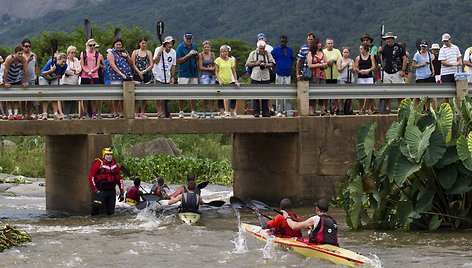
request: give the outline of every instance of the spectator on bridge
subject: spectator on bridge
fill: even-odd
[[[435,83],[435,71],[432,62],[435,58],[435,57],[432,53],[428,52],[428,43],[425,39],[420,42],[420,50],[415,53],[412,63],[412,67],[415,68],[416,83]],[[429,98],[425,105],[425,112],[429,112],[430,107],[430,103]],[[416,104],[419,104],[420,101],[419,97],[415,99]],[[434,99],[433,102],[434,104]]]
[[[82,72],[82,68],[80,62],[76,56],[77,52],[77,48],[74,46],[69,46],[67,49],[67,58],[66,65],[67,63],[67,68],[63,77],[62,78],[62,85],[78,85],[80,75]],[[78,110],[77,101],[63,101],[63,112],[65,116],[65,119],[78,119],[78,115],[77,108]]]
[[[359,48],[359,53],[360,55],[355,58],[355,69],[358,74],[358,78],[357,83],[360,84],[374,84],[373,72],[376,68],[374,56],[369,52],[370,47],[367,43],[362,43]],[[361,99],[359,102],[359,114],[363,115],[367,109],[368,114],[373,114],[373,109],[374,103],[373,99]]]
[[[151,51],[147,50],[147,38],[141,37],[138,41],[138,49],[134,50],[131,57],[133,69],[134,69],[133,80],[138,84],[147,84],[151,83],[152,77],[153,59]],[[141,112],[139,113],[136,112],[136,117],[139,118],[145,119],[149,118],[145,115],[145,111],[147,103],[146,100],[141,100]],[[138,101],[136,101],[136,111],[138,108]]]
[[[268,53],[265,49],[266,44],[263,40],[258,41],[256,50],[252,51],[249,55],[246,62],[246,67],[252,68],[251,77],[251,84],[270,84],[270,75],[269,68],[274,68],[274,60],[272,54]],[[253,100],[254,117],[259,117],[262,109],[262,117],[270,117],[270,112],[268,103],[268,99],[264,99],[260,100]]]
[[[464,56],[463,61],[464,65],[467,66],[468,79],[468,83],[472,83],[472,47],[468,47],[464,52]]]
[[[451,42],[451,37],[448,33],[444,33],[442,36],[443,45],[439,52],[438,59],[441,63],[441,83],[454,83],[455,81],[454,74],[461,71],[462,63],[462,56],[458,47]],[[445,102],[449,102],[449,98],[445,98]]]
[[[4,60],[3,56],[0,55],[0,86],[3,86],[4,82],[3,77],[4,79]],[[2,120],[6,120],[8,119],[7,114],[5,110],[6,109],[5,104],[5,102],[1,101],[0,102],[0,112],[2,116]]]
[[[322,45],[318,38],[315,38],[314,43],[310,46],[310,50],[307,57],[307,64],[308,68],[313,69],[313,77],[310,82],[314,84],[326,84],[326,77],[325,70],[328,65],[324,54],[322,49]],[[326,114],[327,110],[326,111],[327,100],[319,100],[320,110],[320,115],[322,116]],[[310,100],[311,104],[310,105],[310,110],[309,115],[316,115],[316,100]]]
[[[342,58],[341,52],[336,48],[334,48],[334,38],[327,38],[325,42],[325,48],[323,49],[323,53],[326,59],[327,67],[325,71],[326,77],[326,84],[337,84],[339,74],[337,70],[336,65],[337,61]],[[330,113],[339,115],[342,109],[343,105],[342,100],[334,99],[335,100],[330,100],[331,104],[329,108]]]
[[[203,51],[199,55],[198,60],[199,68],[201,75],[200,83],[203,84],[209,85],[209,84],[213,85],[216,83],[215,66],[215,54],[211,50],[211,42],[207,40],[203,42]],[[206,118],[206,114],[207,108],[210,113],[210,118],[214,118],[214,100],[203,100],[202,111],[201,118]]]
[[[193,34],[189,32],[186,32],[183,37],[183,42],[178,46],[176,50],[176,54],[178,66],[178,84],[198,84],[198,67],[197,65],[198,53],[196,45],[192,42],[193,38]],[[198,118],[195,107],[196,105],[196,100],[190,100],[191,118]],[[183,100],[178,100],[179,112],[179,118],[184,118],[184,104]]]
[[[59,53],[56,58],[51,59],[46,63],[45,67],[41,70],[39,80],[39,85],[42,86],[49,85],[53,86],[57,86],[60,84],[60,80],[68,67],[66,63],[67,57],[65,53]],[[62,111],[62,106],[60,101],[51,101],[51,105],[53,110],[53,115],[55,120],[61,120],[65,117]],[[47,120],[47,115],[48,101],[42,101],[42,119]]]
[[[109,67],[108,73],[111,85],[120,85],[126,80],[131,80],[132,76],[131,66],[132,62],[129,55],[127,51],[123,49],[122,39],[118,38],[113,41],[113,47],[107,56],[110,68]],[[111,109],[112,111],[112,115],[117,118],[121,118],[123,117],[121,113],[122,109],[122,101],[112,101],[112,105]]]
[[[302,46],[299,50],[298,55],[297,53],[296,70],[296,77],[297,81],[301,81],[302,77],[301,72],[303,67],[307,66],[307,61],[306,61],[308,53],[310,52],[310,47],[314,44],[315,38],[315,34],[311,32],[307,34],[307,43]],[[316,100],[310,100],[309,103],[311,114],[314,114],[316,104]]]
[[[95,50],[96,42],[94,39],[89,39],[86,43],[86,50],[81,53],[80,60],[82,70],[81,77],[81,85],[90,85],[99,84],[100,82],[98,71],[100,65],[101,55]],[[82,105],[83,112],[82,119],[88,119],[91,117],[97,119],[97,111],[98,101],[91,101],[92,114],[89,113],[88,108],[88,101],[82,101]]]
[[[401,84],[405,83],[404,77],[406,77],[408,60],[404,47],[399,44],[395,42],[396,36],[391,32],[387,32],[382,38],[386,40],[386,44],[378,49],[381,56],[381,58],[385,63],[383,73],[383,83],[388,84]],[[380,99],[379,109],[381,114],[389,114],[391,110],[391,99]]]
[[[21,85],[21,84],[25,87],[29,87],[29,82],[25,77],[29,77],[27,63],[27,59],[23,56],[24,48],[21,46],[16,46],[13,55],[6,56],[4,67],[4,86],[7,88],[11,87],[11,85]],[[23,118],[19,113],[20,102],[7,102],[6,107],[8,111],[8,120],[22,120]]]
[[[215,61],[215,72],[218,79],[218,82],[221,86],[230,84],[234,84],[239,88],[239,84],[237,80],[235,61],[229,57],[229,47],[226,45],[222,45],[220,48],[220,55]],[[230,112],[231,117],[238,117],[235,109],[236,107],[236,101],[237,100],[233,99],[229,100]],[[224,100],[218,100],[218,107],[220,111],[220,116],[226,116],[225,108],[224,104]]]
[[[94,193],[91,215],[98,215],[102,206],[105,205],[107,214],[110,215],[114,214],[116,198],[116,185],[118,185],[120,190],[119,200],[121,203],[124,199],[123,181],[120,172],[120,166],[113,158],[113,149],[107,147],[102,150],[102,157],[95,159],[92,165],[88,179]]]
[[[155,49],[154,56],[154,64],[153,68],[154,82],[156,84],[174,84],[175,76],[176,56],[176,52],[173,48],[175,41],[172,36],[167,36],[164,40],[163,44]],[[169,101],[167,100],[156,100],[157,117],[162,119],[163,117],[170,118]]]
[[[22,40],[22,45],[24,50],[23,55],[27,59],[28,65],[28,73],[29,77],[27,79],[30,85],[36,85],[36,72],[38,68],[38,64],[36,54],[31,51],[32,42],[28,39]],[[27,119],[36,119],[35,113],[33,113],[33,106],[35,107],[37,115],[39,112],[39,101],[24,101],[22,108],[24,110],[23,114],[25,115]]]
[[[374,84],[380,77],[380,61],[378,53],[378,48],[377,46],[373,44],[374,39],[367,33],[365,33],[360,39],[361,42],[369,45],[370,49],[370,54],[374,56],[376,66],[373,74],[374,80]]]
[[[441,64],[439,60],[438,59],[440,48],[439,44],[435,43],[434,42],[431,46],[431,52],[434,56],[434,58],[432,61],[433,66],[435,71],[435,79],[436,83],[441,83]]]
[[[355,74],[354,61],[350,57],[350,47],[343,47],[342,52],[342,58],[337,61],[336,66],[339,73],[338,80],[338,84],[352,84],[354,80],[353,72]],[[344,105],[340,107],[338,105],[338,109],[341,109],[344,114],[349,115],[353,114],[352,109],[352,99],[344,99]]]
[[[287,46],[288,40],[287,36],[282,35],[279,40],[280,45],[273,49],[271,53],[276,63],[275,68],[276,77],[275,84],[291,84],[291,68],[295,60],[292,48]],[[278,117],[287,116],[287,111],[292,110],[292,103],[290,99],[276,99],[276,109]]]

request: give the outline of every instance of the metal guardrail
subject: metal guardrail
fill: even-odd
[[[243,85],[239,88],[232,86],[184,85],[137,85],[135,89],[135,100],[169,100],[238,99],[297,99],[297,88],[295,84],[289,85],[259,84],[257,85]],[[443,98],[456,96],[455,83],[450,84],[396,84],[368,85],[364,84],[336,85],[309,85],[309,99],[348,99],[421,97],[425,96]],[[5,88],[0,88],[0,101],[41,101],[64,100],[123,100],[123,85],[96,85],[64,86],[34,86],[26,88],[19,87]]]

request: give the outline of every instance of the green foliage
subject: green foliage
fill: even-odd
[[[398,118],[386,133],[385,142],[378,150],[373,148],[373,138],[375,134],[375,124],[366,124],[359,132],[357,146],[358,160],[355,166],[348,172],[349,180],[348,184],[342,187],[338,199],[346,211],[347,223],[353,230],[364,226],[370,228],[402,228],[406,230],[413,228],[432,230],[439,228],[470,228],[472,224],[471,216],[472,180],[472,133],[469,128],[471,121],[472,107],[470,99],[464,100],[461,108],[455,106],[454,113],[449,104],[442,104],[438,112],[433,111],[430,115],[421,115],[421,103],[416,107],[410,99],[405,99],[399,106]]]
[[[35,136],[33,137],[7,137],[5,138],[16,143],[16,147],[12,148],[0,148],[0,172],[4,173],[27,176],[28,177],[44,177],[45,172],[44,145],[44,138]],[[1,140],[4,140],[3,136]]]
[[[186,181],[186,175],[189,173],[194,173],[198,181],[209,181],[216,184],[231,185],[232,183],[232,169],[231,162],[227,160],[223,161],[214,161],[209,159],[205,159],[192,157],[175,157],[160,155],[156,155],[146,158],[128,158],[123,161],[123,165],[128,168],[133,177],[138,177],[143,181],[151,182],[155,179],[153,175],[154,172],[164,177],[167,183],[182,183]]]

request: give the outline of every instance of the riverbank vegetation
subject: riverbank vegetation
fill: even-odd
[[[27,242],[31,242],[31,237],[27,232],[19,230],[7,224],[3,229],[0,229],[0,252],[1,252],[14,246],[20,246]]]
[[[130,170],[132,175],[140,178],[144,181],[154,181],[153,172],[164,176],[167,182],[174,183],[185,181],[185,175],[189,172],[194,172],[198,180],[208,180],[212,183],[226,185],[232,184],[231,148],[230,135],[214,134],[210,135],[114,135],[113,140],[115,157]],[[44,137],[0,137],[0,141],[7,140],[12,141],[17,145],[10,147],[0,146],[0,172],[31,177],[45,177],[45,142]],[[182,153],[181,157],[174,157],[159,155],[155,155],[144,158],[134,158],[130,156],[130,147],[138,143],[167,137],[173,141]]]
[[[354,167],[348,171],[349,182],[343,187],[337,200],[346,211],[346,222],[353,229],[365,228],[386,229],[402,228],[406,230],[417,229],[434,230],[440,228],[459,229],[472,227],[472,100],[463,100],[461,108],[454,103],[443,103],[436,113],[433,109],[429,115],[421,114],[425,98],[417,107],[411,99],[404,99],[400,105],[397,119],[391,126],[384,138],[384,144],[376,149],[375,142],[376,123],[365,124],[359,131],[356,149],[357,153],[357,161]]]

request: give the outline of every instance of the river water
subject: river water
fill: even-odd
[[[272,248],[264,248],[264,243],[238,231],[238,216],[230,206],[218,208],[202,208],[202,218],[196,226],[187,226],[180,223],[171,210],[163,210],[158,205],[152,206],[150,210],[131,211],[122,205],[118,205],[116,215],[95,217],[83,216],[67,216],[48,213],[45,209],[45,197],[40,195],[11,197],[3,194],[0,198],[0,223],[9,223],[16,227],[28,231],[33,240],[24,247],[17,247],[0,253],[0,267],[173,267],[337,267],[336,265],[317,259],[307,259],[296,253]],[[472,231],[458,232],[414,232],[365,230],[359,231],[350,231],[344,222],[344,211],[334,208],[332,214],[339,222],[340,245],[373,259],[375,267],[472,267]],[[232,193],[230,188],[211,185],[201,191],[205,201],[220,199],[228,200]],[[252,212],[241,210],[241,221],[255,223],[255,218]],[[304,220],[314,212],[311,208],[301,208],[296,210]]]

